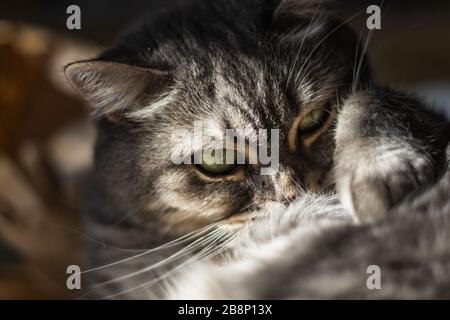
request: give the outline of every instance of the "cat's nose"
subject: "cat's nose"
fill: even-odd
[[[274,175],[272,177],[273,184],[277,201],[285,203],[289,203],[296,199],[301,193],[302,189],[300,186],[294,171],[290,168],[286,167],[280,167],[280,170]]]

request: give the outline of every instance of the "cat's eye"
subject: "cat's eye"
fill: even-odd
[[[204,151],[201,152],[201,162],[198,166],[202,171],[208,174],[215,175],[224,175],[231,174],[237,166],[235,163],[226,163],[227,157],[227,153],[234,152],[236,151],[232,150],[222,149],[222,157],[216,157],[216,150]],[[233,158],[236,159],[236,157]]]
[[[328,117],[329,112],[326,108],[322,108],[320,109],[316,109],[311,111],[304,117],[300,123],[299,122],[298,129],[299,133],[308,133],[314,131],[318,129],[324,124]]]

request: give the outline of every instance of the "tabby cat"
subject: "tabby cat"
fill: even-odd
[[[285,298],[364,297],[372,295],[363,280],[368,264],[378,264],[391,282],[378,292],[380,297],[424,297],[449,295],[448,282],[444,277],[450,250],[446,215],[450,215],[448,162],[446,152],[449,136],[448,125],[441,116],[425,109],[419,101],[391,90],[374,86],[364,55],[354,66],[358,40],[346,24],[332,17],[321,4],[299,0],[191,0],[146,19],[142,25],[121,38],[119,42],[96,59],[71,63],[65,70],[68,79],[90,103],[99,131],[95,151],[95,171],[89,191],[87,228],[99,242],[90,249],[92,268],[82,274],[94,282],[85,294],[98,298]],[[172,140],[174,130],[193,130],[194,121],[203,121],[205,131],[218,141],[223,140],[227,129],[235,129],[246,144],[255,140],[254,132],[262,128],[279,130],[279,168],[273,175],[262,175],[260,164],[217,163],[204,160],[199,164],[176,165],[171,160],[171,152],[179,147]],[[192,145],[191,155],[203,154],[207,146]]]

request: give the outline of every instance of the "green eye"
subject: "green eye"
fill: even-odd
[[[216,150],[210,150],[206,151],[206,150],[202,151],[202,157],[201,164],[198,165],[203,171],[209,174],[218,175],[223,175],[228,174],[232,172],[236,166],[236,163],[226,164],[227,154],[227,150],[223,148],[222,156],[221,158],[219,154],[216,158]],[[228,152],[234,152],[234,150],[232,151],[228,150]]]
[[[317,109],[308,113],[302,120],[299,124],[298,129],[300,133],[307,133],[315,130],[321,127],[325,122],[328,116],[328,110],[324,109]]]

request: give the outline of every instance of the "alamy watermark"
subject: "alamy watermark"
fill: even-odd
[[[371,265],[367,267],[366,272],[366,273],[370,275],[367,279],[366,281],[366,285],[369,290],[380,290],[381,288],[381,268],[377,265]]]
[[[371,5],[367,7],[366,12],[366,13],[371,15],[366,19],[366,25],[369,30],[380,30],[381,28],[381,8],[377,5]]]
[[[217,164],[234,164],[241,165],[245,164],[260,165],[261,169],[260,171],[261,175],[273,175],[278,171],[279,165],[279,129],[269,129],[248,130],[226,129],[225,136],[218,135],[208,124],[202,121],[195,121],[193,127],[193,132],[187,129],[177,129],[172,132],[171,141],[172,145],[171,158],[172,162],[177,165],[188,164],[202,164],[202,160],[205,153]],[[226,152],[231,149],[235,152]]]
[[[66,270],[66,273],[69,275],[66,280],[66,287],[70,290],[80,290],[81,288],[81,268],[77,265],[69,265]]]
[[[71,5],[67,7],[66,12],[69,15],[66,21],[66,25],[67,29],[72,30],[80,30],[81,28],[81,10],[79,6],[77,5]]]

